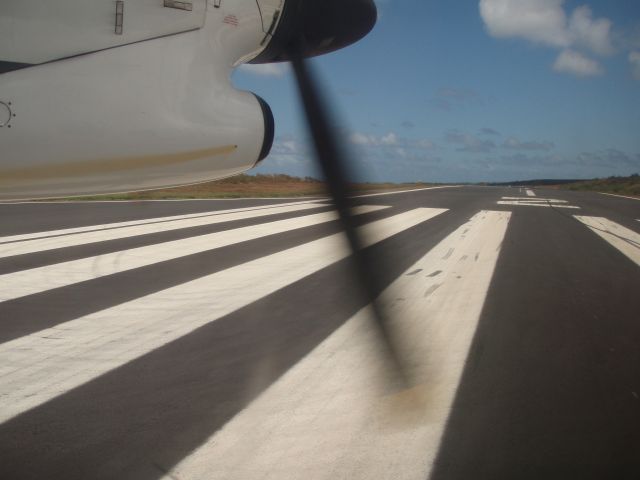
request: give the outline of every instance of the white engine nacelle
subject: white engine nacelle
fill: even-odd
[[[373,28],[377,15],[373,0],[22,0],[0,2],[0,199],[40,198],[140,190],[196,183],[242,173],[267,156],[273,142],[274,120],[268,105],[254,94],[234,89],[229,79],[233,68],[244,62],[260,63],[289,60],[291,54],[308,57],[330,52],[356,42]]]
[[[238,174],[252,167],[268,154],[273,139],[274,123],[270,108],[254,94],[234,89],[229,79],[233,67],[258,55],[267,46],[285,0],[202,0],[186,1],[150,0],[103,1],[97,0],[23,0],[0,4],[0,66],[40,63],[0,74],[0,199],[48,197],[130,191],[194,183]],[[58,15],[47,16],[47,4],[56,6]],[[106,4],[112,13],[103,11]]]

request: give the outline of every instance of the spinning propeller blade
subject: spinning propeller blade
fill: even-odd
[[[334,51],[356,42],[370,32],[377,20],[377,10],[373,0],[286,0],[281,20],[268,47],[250,63],[263,63],[291,61],[297,82],[301,99],[316,152],[316,157],[323,173],[352,252],[351,260],[354,273],[354,282],[372,306],[373,318],[399,379],[407,386],[407,376],[397,343],[392,334],[391,326],[378,297],[382,284],[378,270],[363,245],[351,214],[352,200],[349,194],[349,163],[337,136],[331,128],[332,124],[328,108],[309,65],[307,58]]]
[[[347,159],[334,132],[332,131],[329,113],[326,108],[319,89],[311,72],[310,66],[301,56],[293,54],[291,57],[300,95],[307,119],[309,131],[312,135],[317,160],[324,175],[329,191],[339,215],[340,220],[352,251],[351,259],[356,282],[372,307],[372,317],[385,344],[391,361],[404,386],[407,382],[406,373],[398,347],[393,337],[388,319],[378,297],[378,293],[380,285],[379,274],[370,256],[364,248],[351,213],[353,202],[349,194],[348,182],[349,176]]]

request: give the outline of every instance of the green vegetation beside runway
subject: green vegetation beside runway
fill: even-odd
[[[497,183],[489,183],[486,185],[499,186],[526,187],[533,187],[555,189],[563,189],[575,191],[590,191],[627,196],[640,197],[640,174],[634,174],[626,177],[622,177],[612,176],[607,178],[583,180],[581,179],[543,179],[520,181]]]
[[[610,177],[602,179],[597,179],[572,183],[562,187],[570,190],[579,191],[595,191],[603,193],[609,193],[619,195],[640,197],[640,175],[636,174],[626,177]]]
[[[272,198],[295,197],[312,197],[325,196],[327,192],[325,183],[312,177],[300,178],[282,174],[268,175],[244,175],[244,174],[221,180],[188,186],[128,193],[76,197],[64,199],[69,201],[106,200],[154,200],[177,199],[209,199],[232,198]],[[356,183],[351,185],[351,190],[355,193],[364,193],[418,188],[422,188],[433,185],[421,182],[414,183]]]

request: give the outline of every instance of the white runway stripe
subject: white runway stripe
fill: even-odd
[[[166,217],[134,222],[125,222],[118,224],[108,224],[49,232],[0,238],[0,242],[12,242],[0,244],[0,258],[86,244],[130,237],[140,235],[169,231],[186,228],[267,216],[316,209],[326,205],[316,203],[295,203],[268,207],[240,209],[212,212],[175,217]]]
[[[526,191],[526,195],[530,197],[535,197],[536,195],[534,191],[530,189],[527,189]]]
[[[206,211],[189,214],[184,214],[169,216],[140,219],[136,220],[78,227],[31,233],[0,237],[0,244],[8,242],[31,240],[48,237],[95,231],[156,223],[190,219],[222,214],[248,212],[273,208],[283,207],[314,203],[318,205],[319,201],[309,201],[282,203],[271,205],[246,207],[233,209]]]
[[[515,200],[522,201],[528,203],[550,203],[554,204],[559,203],[569,203],[565,200],[556,199],[536,198],[514,197],[504,196],[501,200]]]
[[[8,274],[0,275],[0,302],[113,274],[231,245],[241,242],[333,221],[337,219],[337,212],[331,211],[260,224],[172,241],[91,257],[31,269]],[[354,214],[362,214],[388,208],[384,206],[362,206],[355,209]]]
[[[217,479],[280,479],[297,478],[328,479],[424,479],[428,477],[486,296],[511,213],[482,211],[455,231],[404,273],[383,294],[398,330],[404,332],[406,349],[420,384],[414,391],[384,398],[380,392],[385,360],[367,309],[363,309],[297,364],[192,454],[179,464],[165,478],[207,478],[214,472]],[[424,395],[422,401],[411,402],[411,393]]]
[[[502,205],[528,206],[554,208],[578,209],[581,207],[568,205],[558,204],[551,204],[544,201],[533,201],[525,200],[523,201],[498,201],[497,204]]]
[[[349,256],[343,234],[336,234],[274,254],[106,309],[0,345],[0,421],[4,421],[29,409],[35,407],[88,381],[191,332],[199,327],[226,315]],[[444,209],[419,208],[359,227],[366,239],[366,245],[374,244],[443,213]]]
[[[635,263],[640,266],[640,234],[637,233],[625,227],[603,217],[575,216],[579,221],[586,225],[595,233],[617,249]]]

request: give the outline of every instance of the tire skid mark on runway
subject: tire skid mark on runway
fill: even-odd
[[[333,221],[337,219],[335,211],[300,216],[289,219],[265,223],[146,246],[115,252],[108,254],[45,266],[8,274],[0,275],[0,284],[5,285],[0,294],[0,302],[6,301],[56,288],[62,287],[178,258],[276,234]],[[384,206],[361,206],[354,209],[355,216],[388,208]]]
[[[193,451],[251,401],[365,305],[365,301],[353,286],[349,259],[345,259],[332,265],[197,330],[0,425],[0,454],[8,453],[0,464],[0,478],[64,478],[69,480],[91,478],[134,478],[138,480],[158,480],[162,474],[157,466],[168,470]],[[383,289],[423,255],[479,209],[469,208],[444,213],[367,249],[367,254],[382,262],[379,289]],[[261,247],[265,240],[259,240],[254,247],[262,257],[269,248]],[[310,236],[299,236],[296,246],[308,241]],[[377,219],[396,212],[381,211],[387,215],[371,214]]]
[[[418,469],[424,467],[424,458],[416,460],[412,457],[415,442],[421,440],[419,434],[408,438],[388,432],[374,422],[355,435],[337,435],[330,427],[349,429],[369,412],[379,412],[378,398],[371,400],[372,408],[364,412],[359,411],[357,401],[364,400],[369,392],[376,396],[379,392],[373,388],[376,377],[367,376],[373,362],[365,355],[376,346],[364,345],[367,334],[372,335],[364,318],[358,324],[353,317],[345,328],[352,328],[352,336],[338,332],[325,343],[334,345],[338,342],[334,338],[343,335],[346,343],[336,351],[331,349],[327,355],[336,357],[318,359],[318,352],[327,352],[325,344],[296,366],[296,361],[302,356],[299,352],[319,343],[318,329],[330,334],[360,307],[347,311],[338,301],[325,307],[322,299],[311,301],[321,295],[332,300],[340,296],[341,278],[347,276],[348,270],[341,264],[336,264],[281,290],[223,318],[151,352],[72,391],[60,396],[0,425],[0,478],[25,478],[133,478],[155,480],[164,474],[173,479],[210,478],[216,467],[207,467],[205,439],[248,402],[248,395],[243,391],[244,385],[254,371],[269,372],[258,383],[266,388],[292,365],[291,375],[312,359],[329,373],[325,377],[310,370],[310,377],[306,384],[298,384],[291,379],[289,373],[282,379],[291,382],[293,390],[285,390],[278,406],[269,401],[254,426],[243,431],[238,428],[239,419],[258,404],[265,405],[264,398],[274,398],[271,389],[212,437],[225,442],[230,437],[236,441],[236,447],[220,443],[229,453],[229,462],[240,461],[241,455],[234,453],[234,448],[245,449],[245,460],[255,458],[246,464],[246,471],[263,461],[264,471],[257,470],[250,478],[267,476],[278,477],[277,468],[282,465],[280,478],[305,476],[311,478],[328,476],[335,465],[326,459],[338,449],[332,444],[343,445],[343,450],[337,453],[336,470],[330,478],[339,477],[343,470],[347,473],[372,470],[368,478],[412,478],[412,472],[404,473],[411,468]],[[614,472],[617,459],[627,460],[629,466],[638,464],[632,451],[637,442],[637,435],[630,433],[637,424],[629,414],[623,418],[630,427],[627,432],[618,425],[610,426],[619,415],[619,410],[606,405],[604,409],[598,403],[598,388],[584,390],[582,395],[570,403],[560,402],[574,378],[588,376],[590,369],[580,366],[569,370],[564,382],[559,382],[557,390],[545,393],[537,376],[553,377],[563,370],[557,366],[571,363],[571,356],[554,366],[552,361],[544,368],[539,368],[539,362],[559,351],[569,350],[569,345],[593,343],[598,349],[596,360],[605,361],[616,355],[619,350],[624,350],[623,361],[600,377],[600,381],[610,378],[606,392],[617,393],[618,389],[623,391],[625,398],[637,405],[639,390],[636,384],[638,359],[606,335],[619,318],[626,318],[627,323],[616,324],[619,329],[632,334],[624,337],[632,344],[627,350],[636,352],[635,301],[631,301],[638,279],[627,274],[619,284],[614,281],[618,269],[631,274],[637,273],[636,266],[589,232],[569,215],[546,215],[550,217],[570,219],[570,225],[551,224],[547,230],[536,221],[516,225],[515,218],[538,219],[551,212],[540,209],[515,209],[503,249],[500,254],[500,262],[511,253],[511,260],[516,263],[515,275],[489,296],[488,304],[507,302],[511,288],[519,283],[526,293],[516,297],[518,301],[512,309],[514,313],[503,325],[494,324],[489,327],[487,335],[495,344],[516,345],[524,338],[521,349],[533,351],[532,369],[523,369],[518,362],[521,352],[513,353],[492,364],[491,371],[516,370],[502,385],[489,375],[472,387],[475,396],[460,409],[470,414],[462,423],[466,426],[474,422],[473,417],[487,419],[474,442],[463,428],[463,439],[450,457],[452,464],[468,466],[467,474],[455,478],[483,477],[482,462],[493,464],[505,460],[516,466],[505,478],[531,473],[545,464],[552,466],[547,476],[557,474],[557,467],[584,465],[584,458],[589,458],[597,468],[600,459],[592,450],[582,449],[581,439],[589,439],[590,429],[581,430],[581,424],[589,424],[588,416],[584,416],[579,423],[567,428],[561,426],[570,424],[574,408],[580,411],[589,411],[582,406],[589,403],[596,406],[590,413],[597,417],[601,409],[613,412],[610,419],[594,424],[594,439],[614,446],[602,457],[610,460]],[[561,301],[556,302],[553,309],[540,310],[539,319],[546,319],[545,332],[536,337],[527,336],[529,329],[539,321],[535,316],[518,324],[518,317],[528,310],[539,312],[532,306],[545,303],[556,294],[552,291],[545,291],[544,301],[526,303],[533,297],[531,286],[555,284],[561,289],[566,285]],[[418,252],[388,279],[394,278],[407,266],[411,265],[410,278],[421,277],[433,271],[430,267],[421,272],[412,264],[424,250],[408,239],[415,239],[417,233],[429,232],[424,238],[431,238],[438,229],[425,228],[408,232],[389,241],[394,245],[394,254],[402,244],[411,245],[411,252]],[[569,276],[562,277],[568,265],[563,256],[576,250],[584,240],[590,248],[580,248],[575,265],[588,263],[593,253],[602,260],[597,266],[598,273],[588,282],[578,281],[586,270],[578,268],[578,275],[571,267]],[[299,467],[292,471],[286,457],[275,463],[268,457],[269,450],[274,451],[274,446],[260,443],[261,435],[269,428],[273,428],[274,443],[285,450],[274,455],[285,453],[300,460]],[[523,391],[525,398],[520,406],[535,405],[520,411],[525,414],[518,415],[518,397],[514,403],[505,402],[499,405],[497,416],[486,415],[483,409],[497,400],[513,395],[513,390]],[[545,270],[543,275],[528,277],[527,272],[540,270],[535,254],[540,251],[539,245],[545,245],[544,255],[553,258],[553,267]],[[346,414],[338,408],[341,398],[354,394],[350,386],[344,387],[343,383],[364,385],[358,397],[349,407]],[[472,211],[469,207],[464,215],[448,213],[439,217],[436,222],[439,226],[458,225],[461,217],[468,218]],[[616,215],[611,213],[611,218],[629,228],[636,229],[637,210]],[[575,317],[575,333],[563,342],[554,342],[560,332],[570,329],[571,313],[582,312]],[[522,423],[526,426],[532,424],[540,425],[540,437],[513,434],[522,433]],[[586,321],[597,314],[595,324],[602,323],[602,329],[588,335],[584,334]],[[524,254],[518,241],[539,233],[540,237]],[[253,242],[256,255],[264,255],[266,251],[273,252],[272,246],[263,246],[265,239]],[[311,427],[294,439],[301,441],[287,443],[287,437],[295,435],[297,426],[310,423]],[[599,303],[591,300],[608,284],[615,285]],[[573,233],[567,242],[557,242],[556,232],[564,232],[569,227]],[[602,472],[585,465],[586,476],[608,478]],[[76,298],[95,301],[92,289],[84,289]],[[332,386],[334,390],[329,400],[316,398],[316,389],[322,393]],[[313,443],[316,429],[328,431],[325,441]],[[64,341],[65,337],[55,333],[47,334],[45,339],[50,342]],[[463,259],[485,259],[475,250],[459,257]],[[558,414],[553,423],[546,425],[544,420],[552,408]],[[476,457],[464,455],[464,447],[470,445],[480,454]],[[191,477],[180,472],[205,469],[205,475]],[[585,308],[581,311],[564,308],[568,305],[579,305],[586,302],[590,308]],[[492,346],[488,341],[479,351],[478,356],[486,356]],[[298,245],[312,237],[308,234],[303,241],[301,234],[296,241],[292,239],[287,246]],[[378,443],[389,441],[386,448],[370,454]],[[539,350],[539,342],[549,342],[556,347]],[[610,433],[617,429],[626,433],[627,437],[617,438]],[[512,337],[504,336],[505,329],[509,332],[511,324],[518,333]],[[0,360],[0,375],[12,372]],[[517,225],[528,233],[512,237]],[[394,303],[407,303],[406,297],[399,294]],[[499,272],[506,266],[499,263],[494,277],[500,278]],[[290,304],[302,294],[303,301],[296,306]],[[491,208],[488,201],[480,207],[474,207],[473,212],[481,208]],[[230,252],[240,249],[247,250],[244,245],[235,245]],[[46,303],[49,297],[37,297],[36,301]],[[248,445],[258,445],[254,451],[246,452]],[[438,240],[455,228],[446,228]],[[439,289],[429,299],[435,299],[442,293]],[[593,214],[610,215],[594,208]],[[443,217],[455,218],[456,222],[445,222]],[[563,456],[554,456],[554,451],[567,453]],[[384,243],[379,251],[389,253]],[[0,398],[0,412],[5,404],[4,399]],[[241,255],[242,263],[247,261],[248,255]],[[447,279],[440,274],[433,281]],[[534,402],[541,392],[543,401]],[[486,387],[486,396],[477,395]],[[517,443],[522,449],[510,450]],[[546,438],[550,432],[557,433],[552,438]],[[444,474],[433,478],[452,478]],[[177,464],[192,451],[192,456]],[[153,271],[170,272],[171,268]],[[241,355],[238,346],[246,347]],[[237,338],[245,334],[250,340]],[[571,437],[572,430],[581,433]],[[457,251],[449,260],[458,258]],[[332,414],[326,421],[322,415]],[[464,381],[457,388],[464,390]],[[607,312],[606,307],[613,308],[612,313]],[[362,359],[355,352],[356,348],[362,355]],[[239,325],[252,331],[247,333]],[[495,204],[495,197],[490,200],[490,204]],[[586,212],[592,211],[581,204]],[[317,229],[314,238],[320,237]],[[609,272],[609,262],[614,262]],[[616,297],[616,290],[623,292]],[[632,306],[625,311],[624,305]],[[452,206],[444,203],[437,206]],[[425,423],[432,423],[429,417]],[[422,473],[418,478],[425,479]],[[385,439],[381,436],[395,437]],[[254,443],[254,431],[257,436]],[[194,451],[199,445],[203,447]]]
[[[233,479],[256,478],[270,479],[297,478],[301,472],[313,479],[426,478],[435,454],[490,283],[499,253],[497,249],[505,235],[510,216],[509,212],[480,212],[448,236],[396,279],[382,294],[383,303],[387,305],[399,331],[403,332],[402,341],[418,387],[386,398],[381,390],[385,376],[385,359],[370,320],[368,307],[361,310],[293,367],[198,449],[170,471],[176,478],[205,478],[215,471],[216,478]],[[442,273],[437,278],[425,273],[435,268]],[[475,262],[473,252],[482,252],[482,261]],[[444,257],[453,248],[457,255]],[[425,290],[433,292],[428,297],[423,294]],[[418,395],[411,404],[412,393]],[[392,461],[388,455],[390,451],[394,452]]]
[[[4,407],[0,413],[0,421],[5,421],[27,410],[42,404],[88,381],[192,331],[347,257],[348,251],[342,234],[335,234],[210,275],[104,310],[5,343],[0,346],[0,360],[5,372],[0,378],[0,393]],[[443,213],[445,209],[418,208],[359,227],[366,240],[366,245],[372,245]]]
[[[132,236],[143,235],[214,224],[250,218],[257,218],[284,213],[295,212],[326,207],[326,205],[314,203],[296,203],[272,207],[239,209],[225,211],[211,212],[207,215],[195,214],[189,215],[184,218],[162,221],[137,222],[133,225],[119,227],[85,231],[81,228],[79,232],[66,235],[48,236],[40,238],[28,239],[3,244],[0,250],[0,258],[32,253],[117,239],[127,238]]]
[[[631,260],[640,266],[640,234],[606,218],[602,217],[580,216],[573,216],[578,220],[588,227],[592,231],[622,253]]]
[[[443,438],[430,480],[472,479],[613,478],[640,478],[640,464],[638,460],[640,411],[633,392],[640,392],[640,331],[637,313],[640,309],[640,271],[635,264],[617,252],[572,217],[538,209],[521,210],[514,212]]]

